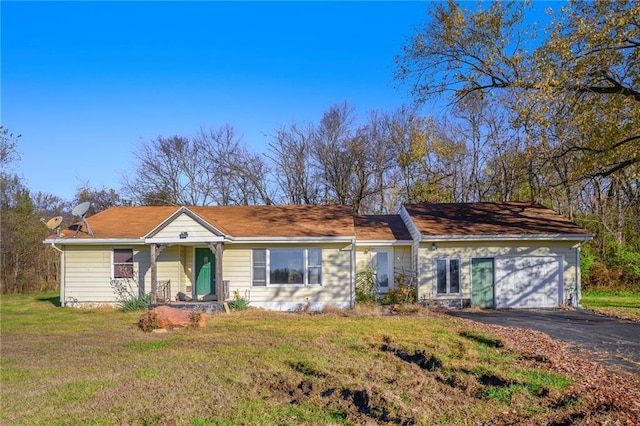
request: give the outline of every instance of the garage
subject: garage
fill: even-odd
[[[508,257],[499,257],[495,259],[495,273],[494,277],[495,303],[495,308],[549,308],[559,306],[562,302],[563,280],[561,265],[563,258],[559,256],[512,256]]]

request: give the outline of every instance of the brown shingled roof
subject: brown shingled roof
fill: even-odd
[[[189,209],[215,227],[234,237],[349,237],[355,235],[351,208],[346,206],[328,206],[291,205],[287,206],[232,206],[210,207],[194,207]]]
[[[448,236],[457,235],[461,236],[504,235],[525,235],[590,234],[590,232],[550,209],[538,204],[523,202],[508,202],[506,203],[443,203],[409,204],[404,207],[422,235],[437,236]]]
[[[411,236],[404,223],[400,215],[365,215],[363,216],[355,216],[354,220],[357,240],[376,240],[380,241],[391,240],[412,240]]]
[[[186,207],[208,223],[227,235],[233,237],[348,237],[355,235],[351,208],[344,206],[208,206],[204,207]],[[181,208],[174,206],[143,206],[141,207],[113,207],[87,218],[95,238],[142,238]],[[75,231],[66,229],[63,233],[65,238],[73,237]],[[84,230],[77,234],[77,238],[90,238]]]

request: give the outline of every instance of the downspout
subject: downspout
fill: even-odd
[[[576,301],[575,305],[576,309],[582,309],[581,302],[581,247],[589,241],[587,240],[582,240],[578,245],[576,251]]]
[[[355,308],[355,266],[356,260],[355,262],[356,252],[356,240],[354,237],[351,242],[350,270],[350,308]]]
[[[55,240],[51,242],[51,247],[60,252],[60,306],[63,307],[65,306],[65,285],[64,281],[65,273],[64,274],[65,268],[65,262],[64,251],[59,248],[55,245]]]

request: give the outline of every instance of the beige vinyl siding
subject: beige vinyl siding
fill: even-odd
[[[181,259],[181,246],[167,246],[160,254],[157,260],[157,280],[162,281],[171,280],[171,292],[173,297],[178,291],[182,291],[183,282]],[[140,271],[144,271],[144,279],[143,281],[146,285],[145,292],[150,292],[151,279],[150,262],[150,249],[145,246],[146,256],[141,256],[140,263]]]
[[[236,289],[242,297],[246,297],[250,302],[261,303],[277,302],[282,303],[316,303],[350,303],[350,284],[351,246],[344,243],[340,244],[276,244],[272,245],[264,244],[228,244],[224,246],[223,265],[223,278],[229,282],[230,297],[232,297]],[[258,287],[252,287],[251,283],[252,263],[252,249],[257,248],[322,248],[322,285],[292,286],[285,285]]]
[[[143,271],[149,261],[148,248],[144,247],[120,245],[116,246],[75,246],[69,245],[64,247],[65,253],[65,266],[64,270],[65,292],[63,298],[65,303],[112,303],[117,301],[111,285],[112,269],[112,248],[133,248],[134,254],[134,271],[136,278],[141,270],[141,262]]]
[[[189,238],[200,237],[205,238],[215,236],[212,232],[198,223],[186,214],[182,214],[176,218],[164,228],[157,233],[153,238],[178,238],[181,232],[188,232]]]
[[[418,256],[419,297],[421,300],[434,298],[439,299],[471,299],[471,258],[494,258],[498,256],[563,256],[564,300],[574,292],[576,284],[576,249],[578,242],[556,241],[531,241],[479,242],[436,242],[437,250],[431,250],[431,242],[420,244]],[[436,295],[435,284],[435,261],[439,258],[460,258],[461,278],[461,294],[451,295]]]
[[[393,265],[394,273],[396,276],[400,274],[411,275],[412,273],[412,260],[411,255],[412,249],[412,245],[379,246],[375,245],[367,246],[356,245],[356,271],[359,272],[371,266],[371,249],[391,249],[393,254]]]

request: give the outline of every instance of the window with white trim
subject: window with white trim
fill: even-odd
[[[134,256],[132,248],[119,249],[113,249],[113,253],[112,257],[113,261],[112,266],[112,275],[114,279],[129,279],[134,277],[134,265],[133,260]]]
[[[252,249],[252,286],[280,285],[321,285],[322,281],[322,249],[318,248],[271,248],[267,249]]]
[[[436,259],[436,290],[438,295],[447,294],[460,294],[460,284],[461,280],[460,275],[460,259],[454,258],[444,258],[440,259]]]

